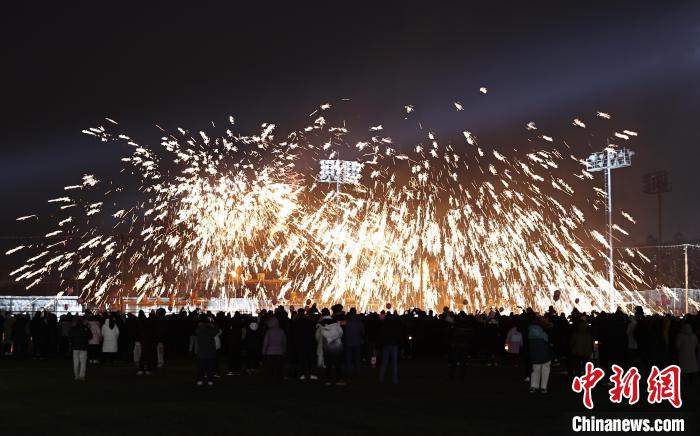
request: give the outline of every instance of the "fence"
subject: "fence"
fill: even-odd
[[[59,297],[43,296],[0,296],[0,311],[19,313],[27,312],[32,313],[42,310],[46,310],[60,316],[69,312],[74,313],[83,313],[83,306],[79,304],[77,296],[63,296]]]
[[[182,309],[193,310],[197,308],[204,310],[208,310],[214,313],[221,311],[228,312],[255,313],[261,308],[269,308],[271,303],[267,301],[247,298],[221,298],[199,299],[193,300],[186,298],[177,299],[149,297],[140,299],[133,297],[126,297],[121,299],[121,307],[110,307],[111,310],[120,310],[126,313],[137,313],[141,310],[147,313],[151,310],[161,308],[165,308],[168,312],[178,311]]]
[[[139,300],[135,298],[123,298],[120,307],[108,307],[109,310],[118,310],[128,313],[136,313],[140,310],[147,312],[160,308],[166,308],[169,312],[178,311],[183,308],[191,310],[198,308],[211,311],[215,313],[221,311],[227,312],[256,313],[259,309],[274,307],[278,305],[266,300],[243,298],[217,298],[192,300],[184,298],[180,299],[157,298],[152,297]],[[681,315],[685,313],[685,288],[662,288],[658,289],[622,292],[622,300],[628,310],[632,310],[634,306],[640,305],[646,307],[651,312],[671,313],[675,315]],[[72,296],[51,297],[47,296],[0,296],[0,311],[19,313],[33,313],[42,309],[47,310],[60,316],[69,312],[74,313],[83,313],[84,305],[78,303],[78,297]],[[688,313],[696,314],[700,312],[700,289],[688,289]],[[304,307],[301,303],[295,307]],[[283,304],[287,309],[289,304]]]
[[[685,288],[663,288],[661,289],[656,289],[636,291],[630,291],[622,292],[623,296],[623,300],[628,308],[639,305],[646,307],[655,312],[670,313],[677,315],[681,315],[685,313]],[[688,312],[692,314],[697,314],[700,309],[700,289],[688,289]]]

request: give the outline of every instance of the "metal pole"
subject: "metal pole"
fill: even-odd
[[[684,297],[685,303],[685,314],[688,314],[688,297],[689,289],[688,266],[688,244],[684,244],[684,258],[685,280],[685,293]]]
[[[424,293],[423,265],[423,236],[422,234],[423,230],[423,226],[421,222],[421,234],[419,242],[420,242],[420,257],[419,264],[420,286],[418,298],[416,307],[421,307]]]
[[[611,176],[611,168],[605,169],[606,175],[607,194],[608,230],[608,239],[609,251],[608,255],[609,265],[609,276],[610,290],[615,291],[614,282],[614,274],[613,251],[613,240],[612,233],[613,229],[612,216],[612,199]],[[608,151],[608,161],[610,158],[610,154]]]
[[[662,193],[659,189],[658,196],[658,231],[659,243],[661,244],[663,240],[662,235]]]
[[[340,186],[340,182],[339,179],[336,183],[336,200],[338,205],[340,205],[340,191],[341,193]]]
[[[422,308],[424,301],[424,282],[423,271],[424,249],[424,243],[423,238],[425,230],[424,221],[425,223],[425,216],[421,213],[423,212],[420,208],[421,203],[419,200],[418,204],[418,208],[417,212],[420,211],[420,224],[419,247],[419,295],[418,295],[416,307]]]
[[[338,206],[338,210],[340,213],[340,199],[341,187],[342,167],[342,163],[339,158],[340,158],[340,152],[338,152],[337,166],[336,181],[336,201]],[[341,284],[341,260],[342,250],[339,250],[339,255],[337,261],[337,282],[339,289]]]
[[[337,162],[337,167],[338,171],[336,175],[336,194],[338,205],[340,204],[340,200],[339,196],[340,194],[340,190],[341,178],[343,174],[342,169],[342,161],[340,161],[340,152],[339,150],[338,155],[336,162]]]

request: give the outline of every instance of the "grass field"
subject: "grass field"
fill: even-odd
[[[140,435],[265,434],[353,435],[376,434],[495,434],[571,434],[570,419],[575,414],[603,415],[607,412],[616,413],[615,417],[641,417],[684,416],[692,424],[699,405],[698,390],[683,393],[684,406],[677,412],[667,405],[648,406],[644,399],[635,407],[612,405],[607,398],[607,388],[599,385],[594,394],[596,404],[595,413],[585,412],[579,395],[571,392],[569,383],[556,366],[550,381],[550,394],[530,394],[517,369],[503,366],[493,368],[478,364],[469,365],[465,380],[448,380],[446,364],[439,362],[400,362],[400,385],[377,385],[374,371],[367,367],[362,378],[346,386],[325,386],[320,382],[305,382],[289,379],[281,385],[269,385],[258,376],[223,377],[212,387],[195,385],[193,362],[182,360],[168,363],[166,368],[150,376],[136,376],[132,367],[126,364],[88,366],[86,382],[73,382],[70,360],[0,361],[0,427],[4,434]],[[646,384],[641,380],[641,394],[645,395]]]

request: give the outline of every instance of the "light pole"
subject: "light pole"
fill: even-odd
[[[644,175],[643,180],[643,192],[652,195],[657,195],[658,201],[658,244],[663,244],[662,229],[662,194],[664,193],[671,192],[671,184],[670,184],[667,171],[657,171]]]
[[[592,172],[604,171],[605,183],[607,195],[606,210],[607,214],[608,240],[608,274],[611,292],[615,290],[614,279],[613,242],[612,231],[613,233],[611,172],[611,170],[631,166],[631,156],[635,153],[626,148],[618,149],[607,147],[601,152],[597,152],[590,155],[586,161],[586,167],[587,171]]]
[[[320,160],[320,172],[318,178],[319,182],[336,183],[336,200],[339,205],[340,200],[341,184],[358,184],[361,177],[362,164],[354,161],[334,160]],[[338,284],[340,284],[340,273],[341,259],[339,254],[337,269],[338,279]]]
[[[685,278],[684,283],[684,315],[688,313],[688,293],[689,289],[688,270],[688,244],[684,244],[683,248],[684,250],[684,274]]]

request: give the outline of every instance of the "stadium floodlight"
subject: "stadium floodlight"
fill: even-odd
[[[665,193],[671,192],[672,188],[669,179],[667,171],[657,171],[643,175],[643,193],[651,195],[657,195],[658,205],[658,242],[660,245],[663,241],[662,224],[662,194]]]
[[[341,184],[358,184],[361,177],[362,164],[354,161],[334,160],[320,160],[320,171],[318,180],[322,182],[332,183],[336,183],[336,189],[338,201],[339,201],[340,190]]]
[[[604,151],[591,154],[586,161],[586,169],[590,172],[604,171],[607,197],[606,208],[607,213],[608,235],[608,273],[611,292],[614,291],[614,277],[613,244],[612,233],[613,229],[612,208],[611,170],[631,166],[631,158],[634,152],[626,148],[618,149],[607,147]]]
[[[332,183],[333,182],[342,184],[346,183],[355,184],[359,183],[361,176],[362,164],[354,161],[330,160],[320,160],[320,166],[319,181]]]

